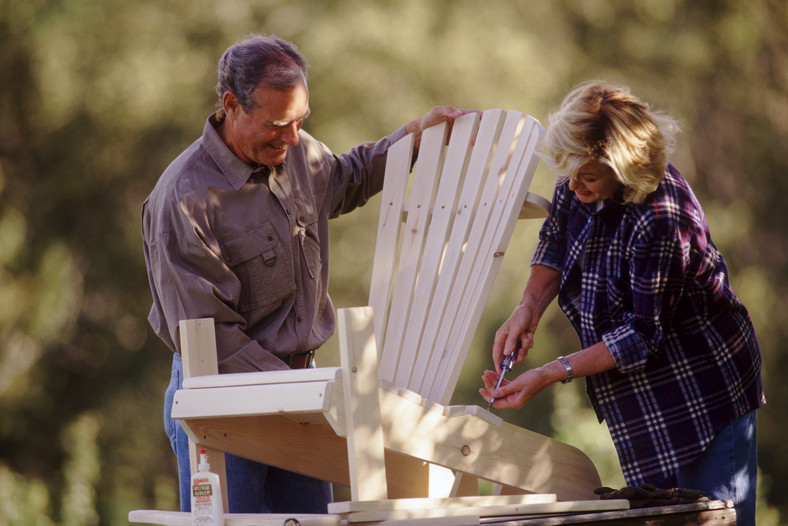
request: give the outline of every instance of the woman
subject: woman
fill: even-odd
[[[607,421],[628,486],[650,483],[663,488],[684,487],[706,491],[712,498],[734,500],[739,524],[754,524],[757,473],[755,410],[765,403],[760,372],[762,355],[748,313],[731,288],[725,261],[711,240],[704,214],[687,182],[667,160],[679,127],[671,117],[654,112],[626,89],[601,82],[590,82],[573,89],[551,120],[542,157],[559,177],[550,214],[542,227],[529,278],[519,304],[496,334],[492,353],[497,372],[485,371],[482,395],[500,409],[521,407],[548,385],[586,376],[586,391],[599,419]],[[534,342],[534,333],[547,306],[555,297],[577,332],[583,349],[524,373],[493,391],[503,356],[511,353],[518,338],[523,349],[516,362],[522,361]]]

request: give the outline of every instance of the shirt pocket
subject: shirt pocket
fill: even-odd
[[[297,222],[299,226],[299,238],[307,269],[309,276],[313,279],[319,279],[322,268],[322,262],[319,237],[318,232],[318,225],[317,221],[311,221],[304,216],[300,216]]]
[[[223,240],[226,250],[225,261],[240,282],[241,287],[237,310],[241,312],[264,309],[269,313],[282,304],[284,300],[293,296],[296,290],[292,264],[273,228],[270,224],[264,224],[254,228],[239,236]]]

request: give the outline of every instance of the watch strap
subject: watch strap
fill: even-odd
[[[571,382],[574,378],[573,368],[567,358],[563,356],[560,356],[556,359],[565,367],[567,374],[567,379],[560,381],[565,384]]]

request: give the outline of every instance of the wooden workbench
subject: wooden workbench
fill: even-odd
[[[483,510],[480,515],[478,509],[466,516],[428,517],[403,520],[356,522],[356,525],[370,526],[384,524],[406,526],[563,526],[567,525],[608,526],[735,526],[736,520],[732,501],[707,501],[695,503],[637,509],[585,512],[569,515],[537,516],[533,515],[485,516]],[[225,516],[225,526],[341,526],[351,524],[339,515],[256,515],[230,514]],[[129,513],[130,522],[178,526],[188,526],[192,523],[190,513],[137,510]]]
[[[491,526],[562,526],[566,525],[603,526],[717,526],[736,526],[736,516],[732,501],[709,501],[659,507],[597,512],[567,516],[539,517],[481,517],[480,524]]]

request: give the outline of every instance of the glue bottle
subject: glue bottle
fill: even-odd
[[[210,466],[207,460],[207,453],[206,449],[200,449],[200,462],[198,466],[198,472],[191,476],[191,513],[193,526],[224,526],[222,495],[218,475],[210,471]]]

